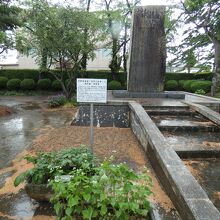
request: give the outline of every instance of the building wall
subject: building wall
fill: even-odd
[[[111,57],[110,50],[108,49],[97,49],[99,50],[95,51],[95,56],[94,60],[88,60],[87,65],[87,69],[90,70],[109,70],[109,65]],[[38,65],[33,57],[19,54],[18,57],[17,63],[15,64],[2,65],[2,69],[38,69],[39,67],[39,65]]]

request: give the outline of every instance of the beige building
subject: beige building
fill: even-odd
[[[109,70],[109,66],[111,55],[111,50],[102,48],[95,51],[95,59],[93,60],[88,60],[87,66],[87,70]],[[39,65],[38,65],[33,57],[20,54],[18,54],[17,58],[17,62],[12,64],[1,64],[0,62],[0,68],[3,69],[38,69],[39,67]]]

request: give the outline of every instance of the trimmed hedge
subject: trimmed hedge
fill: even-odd
[[[184,91],[191,92],[191,84],[197,80],[186,80],[183,85],[183,87]]]
[[[62,90],[62,87],[59,81],[58,80],[54,80],[52,83],[51,87],[53,88],[51,89],[58,90]]]
[[[21,80],[19,79],[10,79],[7,83],[7,88],[10,90],[16,90],[20,89]]]
[[[38,88],[44,90],[49,90],[51,87],[51,80],[47,78],[46,79],[42,79],[38,80],[37,85]]]
[[[0,89],[8,87],[7,86],[8,78],[6,77],[0,77]]]
[[[25,79],[23,80],[22,80],[20,84],[20,88],[24,90],[31,90],[35,88],[35,83],[33,79]]]
[[[213,76],[213,73],[207,73],[203,72],[205,73],[166,73],[165,75],[165,79],[166,81],[171,80],[199,80],[197,79],[206,80],[211,80]]]
[[[178,82],[175,80],[167,80],[169,81],[165,82],[165,90],[171,91],[176,90],[178,90]]]
[[[199,90],[203,90],[207,93],[208,92],[210,92],[212,83],[211,81],[196,81],[192,83],[191,84],[191,91],[195,93],[195,92]]]
[[[111,90],[118,90],[122,89],[122,86],[120,82],[118,81],[112,80],[114,81],[109,82],[108,85],[108,89]]]

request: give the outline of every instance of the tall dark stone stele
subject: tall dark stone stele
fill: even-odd
[[[165,70],[166,60],[166,45],[164,26],[165,6],[145,6],[143,7],[135,7],[133,15],[133,20],[131,36],[131,40],[130,53],[128,65],[128,92],[138,92],[142,93],[153,92],[162,92],[164,87]]]

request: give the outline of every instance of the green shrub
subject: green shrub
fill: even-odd
[[[204,95],[207,93],[202,89],[199,89],[195,91],[195,94]]]
[[[108,83],[108,89],[111,90],[120,90],[122,87],[121,83],[115,80],[114,80]]]
[[[169,81],[165,82],[165,90],[171,91],[174,90],[178,90],[178,82],[175,80],[167,80]]]
[[[7,83],[7,88],[10,90],[18,90],[20,88],[21,80],[19,79],[10,79]]]
[[[186,80],[180,80],[178,81],[179,89],[180,90],[184,90],[183,86]]]
[[[211,80],[213,76],[213,73],[201,72],[199,73],[166,73],[165,76],[166,81],[171,80],[196,80],[200,79],[201,80]]]
[[[200,89],[204,90],[206,93],[210,91],[211,89],[212,82],[210,81],[196,81],[192,83],[191,84],[191,91],[194,92],[195,92]]]
[[[33,79],[25,79],[23,80],[22,80],[20,84],[20,88],[24,90],[31,90],[35,88],[35,83]]]
[[[186,80],[183,85],[183,87],[184,91],[191,92],[191,85],[194,81],[195,83],[195,80]]]
[[[7,87],[7,83],[8,79],[7,77],[0,77],[0,89],[5,88]]]
[[[40,153],[36,156],[29,156],[25,157],[26,160],[34,164],[33,168],[27,171],[22,173],[18,176],[16,178],[13,185],[18,186],[22,182],[26,180],[27,182],[37,184],[47,184],[50,179],[54,179],[58,175],[67,175],[75,169],[81,169],[85,172],[89,172],[94,166],[94,159],[90,151],[83,147],[78,148],[68,148],[55,152],[44,153]]]
[[[67,101],[66,97],[64,95],[60,94],[61,95],[57,95],[52,97],[48,100],[48,105],[52,108],[58,107],[64,105]]]
[[[48,79],[42,79],[38,80],[37,85],[38,88],[43,90],[47,90],[51,88],[51,80],[47,78]]]
[[[54,80],[52,83],[52,89],[57,90],[62,90],[62,87],[59,81],[58,80]]]
[[[39,78],[39,70],[33,69],[4,69],[0,70],[0,76],[4,76],[8,78],[9,79],[16,79],[14,78],[22,80],[25,79],[34,79],[36,82]]]

